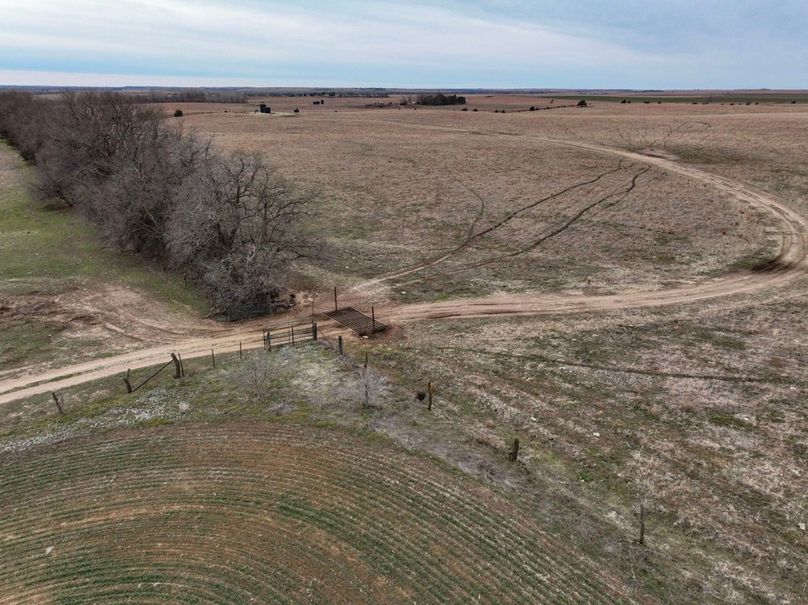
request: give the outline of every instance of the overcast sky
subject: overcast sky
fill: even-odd
[[[577,88],[808,88],[808,0],[445,0],[427,3],[416,0],[367,1],[339,0],[280,1],[268,0],[0,0],[0,84],[67,85],[188,85],[321,86]]]

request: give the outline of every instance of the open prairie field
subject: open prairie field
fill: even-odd
[[[687,166],[720,168],[714,171],[734,178],[745,170],[755,186],[765,179],[769,188],[786,180],[804,184],[799,159],[805,152],[797,126],[808,117],[804,109],[718,111],[714,108],[682,106],[626,106],[602,104],[592,108],[509,114],[438,109],[374,110],[348,113],[303,113],[291,117],[217,114],[189,117],[186,126],[214,136],[221,146],[253,150],[266,155],[290,178],[321,190],[325,199],[318,227],[325,232],[326,260],[315,269],[318,278],[344,286],[376,279],[378,297],[401,301],[502,292],[609,292],[659,289],[765,263],[775,250],[778,226],[772,217],[738,201],[732,192],[648,161],[659,158]],[[758,145],[754,131],[777,133]],[[641,157],[616,154],[613,150],[633,151]],[[610,149],[586,148],[593,143]]]
[[[335,254],[317,268],[317,279],[342,286],[356,284],[361,295],[382,305],[494,294],[505,299],[550,294],[600,298],[618,293],[671,292],[724,277],[768,274],[785,232],[778,216],[738,195],[738,185],[771,197],[797,216],[808,216],[808,146],[801,135],[808,123],[805,105],[711,106],[596,103],[591,108],[500,114],[452,110],[379,110],[347,114],[308,114],[251,124],[217,115],[190,124],[230,147],[244,146],[272,157],[286,175],[323,189],[327,202],[322,214]],[[662,559],[682,571],[685,584],[701,577],[712,596],[730,600],[798,601],[805,596],[806,427],[808,282],[804,262],[788,284],[685,306],[530,319],[490,319],[408,324],[396,340],[369,349],[400,381],[439,381],[447,404],[440,412],[470,438],[500,447],[515,430],[527,444],[530,469],[585,501],[627,529],[635,522],[637,495],[645,493],[657,511],[654,523]],[[432,317],[452,315],[447,304]]]
[[[317,602],[712,602],[793,604],[806,601],[808,402],[808,171],[806,105],[708,105],[595,102],[592,107],[521,111],[551,105],[548,97],[479,95],[462,108],[365,108],[379,99],[338,99],[313,107],[309,98],[267,98],[277,115],[256,115],[253,105],[167,104],[165,110],[184,109],[183,127],[213,137],[218,147],[262,153],[285,178],[321,192],[322,203],[310,226],[322,240],[321,256],[296,263],[293,277],[303,304],[288,316],[213,329],[188,310],[169,339],[148,335],[123,355],[35,374],[37,358],[14,360],[12,379],[0,380],[0,508],[3,512],[0,601],[134,598],[218,600]],[[327,341],[345,336],[345,358],[316,345],[240,358],[240,347],[262,348],[262,327],[305,321],[328,306],[335,285],[345,300],[375,312],[393,328],[379,338],[354,338],[332,322],[320,322]],[[129,367],[143,379],[173,351],[181,353],[193,371],[185,379],[162,376],[138,394],[123,394],[120,379]],[[62,390],[70,410],[57,416],[48,391]],[[432,382],[434,408],[416,399]],[[640,510],[645,511],[645,544],[637,544]],[[518,461],[508,461],[514,438],[521,440]],[[39,222],[38,215],[26,215],[15,231]],[[149,322],[166,317],[157,305]],[[215,347],[219,366],[207,363]]]

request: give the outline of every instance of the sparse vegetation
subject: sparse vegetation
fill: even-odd
[[[328,203],[317,220],[327,260],[296,263],[298,283],[317,295],[299,319],[327,307],[334,284],[394,326],[389,334],[366,340],[346,338],[346,359],[315,344],[238,356],[237,339],[260,331],[248,325],[220,337],[215,369],[194,325],[186,348],[206,356],[187,359],[188,376],[161,375],[143,391],[126,396],[119,375],[63,389],[63,415],[49,393],[0,405],[0,511],[12,530],[0,594],[70,599],[79,594],[166,600],[177,575],[203,598],[226,593],[262,600],[374,602],[530,602],[797,603],[804,595],[804,438],[806,283],[780,255],[787,227],[792,249],[799,247],[801,222],[779,223],[754,201],[776,200],[784,212],[806,213],[802,114],[786,107],[659,105],[654,96],[620,108],[608,103],[527,114],[525,107],[544,107],[542,97],[469,96],[473,119],[457,111],[380,112],[365,108],[366,99],[334,101],[340,113],[316,112],[304,119],[272,120],[207,108],[183,119],[202,136],[215,135],[222,150],[271,148],[280,173],[324,192]],[[213,181],[199,190],[218,192],[227,181],[250,193],[239,207],[245,216],[262,207],[260,163],[249,152],[229,155]],[[29,363],[44,335],[22,325],[13,330],[0,362]],[[208,211],[206,221],[183,226],[185,235],[229,225],[234,241],[251,242],[252,226]],[[658,307],[659,302],[688,287],[698,294],[727,279],[732,286],[718,296]],[[20,272],[54,261],[33,255],[13,261]],[[260,552],[242,562],[243,543],[260,544]],[[428,384],[438,385],[434,408],[427,410]],[[291,112],[295,99],[277,98],[280,113]],[[284,569],[264,582],[257,569]],[[300,580],[327,574],[329,585]],[[206,257],[191,241],[185,254]],[[11,231],[29,230],[30,216]],[[631,308],[643,296],[654,304]],[[133,369],[133,380],[152,371]]]

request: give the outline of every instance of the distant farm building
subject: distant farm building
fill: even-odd
[[[264,103],[263,103],[259,105],[259,112],[263,114],[271,114],[271,108],[269,107]]]

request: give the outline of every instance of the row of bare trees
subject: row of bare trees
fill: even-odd
[[[135,103],[161,103],[178,102],[189,103],[193,102],[200,103],[220,103],[233,104],[246,103],[248,98],[245,93],[220,91],[211,91],[203,89],[183,89],[181,90],[153,91],[137,93],[120,93],[123,94],[128,94],[129,99]]]
[[[307,218],[314,209],[315,194],[291,185],[259,156],[243,152],[223,153],[216,150],[209,140],[168,125],[154,108],[133,102],[122,95],[106,92],[65,93],[54,100],[13,92],[0,94],[0,135],[17,147],[26,159],[38,165],[44,195],[59,198],[100,226],[103,235],[121,249],[135,252],[163,266],[182,273],[204,286],[216,311],[268,297],[282,287],[290,261],[313,254],[311,239],[304,234]]]

